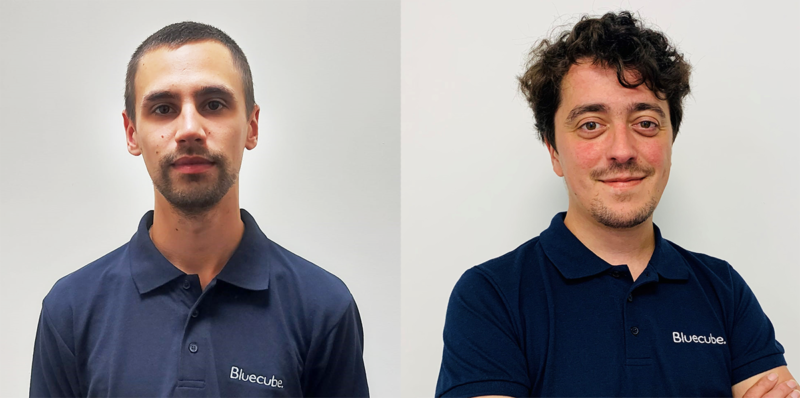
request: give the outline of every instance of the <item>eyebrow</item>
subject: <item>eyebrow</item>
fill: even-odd
[[[194,93],[195,98],[215,96],[223,97],[228,100],[235,98],[234,93],[227,87],[220,85],[213,85],[211,86],[204,86]],[[166,100],[173,100],[178,99],[179,95],[168,90],[161,90],[149,93],[143,97],[143,104],[151,103]]]
[[[169,91],[163,90],[165,91],[157,91],[149,93],[143,97],[143,104],[165,100],[177,98],[177,95]]]
[[[667,117],[665,113],[661,108],[661,107],[656,104],[650,103],[636,103],[631,105],[628,109],[629,113],[645,111],[653,111],[659,114],[663,118]]]
[[[578,106],[572,109],[568,115],[566,122],[570,123],[583,114],[595,112],[600,113],[604,113],[608,112],[608,107],[603,104],[589,104]],[[650,103],[640,102],[632,104],[628,107],[628,113],[647,111],[653,111],[659,114],[663,119],[666,115],[662,108],[656,104]]]
[[[567,123],[570,123],[580,116],[586,113],[590,113],[595,112],[604,113],[608,111],[608,108],[603,104],[586,104],[588,105],[583,105],[573,108],[569,113],[567,119],[566,118]]]
[[[235,96],[232,90],[227,87],[220,85],[215,85],[211,86],[204,86],[194,94],[196,98],[202,97],[217,96],[225,97],[227,99],[233,99]]]

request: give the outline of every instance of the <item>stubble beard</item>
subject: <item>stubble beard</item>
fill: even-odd
[[[177,211],[188,217],[197,217],[207,212],[219,203],[236,181],[238,177],[236,172],[230,169],[229,162],[220,152],[211,152],[203,148],[190,147],[189,149],[178,151],[163,158],[160,162],[160,177],[152,179],[154,186]],[[177,187],[171,175],[172,163],[182,156],[201,156],[212,161],[217,169],[217,175],[215,179],[206,173],[192,174],[185,174],[178,177],[182,182],[183,187]]]
[[[613,211],[608,207],[599,199],[594,199],[590,209],[592,217],[598,222],[608,227],[616,229],[623,229],[632,228],[641,224],[648,220],[654,212],[657,206],[657,202],[656,198],[652,197],[646,204],[639,208],[623,214]]]
[[[615,212],[605,205],[603,201],[598,198],[593,198],[590,210],[591,216],[598,222],[610,228],[621,229],[631,228],[640,225],[651,217],[657,207],[658,201],[655,196],[651,196],[650,200],[640,208],[632,210],[626,213]],[[612,163],[605,169],[593,170],[590,175],[595,180],[599,180],[607,176],[619,173],[624,172],[634,175],[641,175],[645,178],[652,177],[655,173],[654,167],[641,165],[632,158],[628,162],[620,163]],[[621,200],[628,200],[631,198],[624,198],[620,197]]]

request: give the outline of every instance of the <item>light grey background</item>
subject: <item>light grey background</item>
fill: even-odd
[[[547,151],[535,138],[533,117],[517,87],[515,77],[522,73],[525,57],[531,46],[558,26],[574,24],[582,13],[598,14],[619,9],[631,9],[668,34],[693,64],[692,95],[686,100],[684,121],[674,146],[671,179],[654,217],[665,237],[690,250],[703,252],[729,261],[745,278],[773,323],[794,376],[800,376],[800,263],[797,252],[800,241],[800,187],[798,156],[800,140],[795,121],[800,104],[800,56],[798,52],[800,5],[797,1],[717,2],[659,1],[410,1],[401,2],[402,292],[402,361],[403,397],[432,396],[441,360],[443,323],[448,297],[459,276],[468,268],[508,252],[545,229],[556,212],[567,210],[565,186],[552,170]]]
[[[0,285],[0,396],[27,396],[32,349],[41,301],[56,280],[123,244],[134,234],[141,216],[153,206],[152,186],[141,158],[127,154],[122,120],[124,75],[127,62],[140,41],[169,23],[191,20],[212,24],[230,34],[246,53],[253,71],[256,101],[261,105],[259,145],[245,154],[241,175],[241,206],[251,212],[269,238],[340,277],[347,284],[359,305],[365,332],[365,359],[370,387],[374,397],[398,396],[400,336],[399,237],[399,1],[179,1],[76,1],[0,2]]]

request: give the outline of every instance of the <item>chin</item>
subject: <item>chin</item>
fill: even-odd
[[[621,229],[633,228],[649,220],[652,216],[658,201],[654,198],[643,204],[636,206],[625,205],[620,208],[614,208],[606,206],[603,202],[596,200],[592,202],[591,211],[592,217],[598,222],[610,228]]]

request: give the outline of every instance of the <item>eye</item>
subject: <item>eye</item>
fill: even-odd
[[[223,105],[220,101],[213,100],[209,102],[208,102],[207,106],[210,110],[215,111],[220,109],[224,106]]]
[[[154,110],[155,113],[158,114],[164,115],[169,113],[171,109],[168,105],[158,105]]]
[[[659,125],[657,122],[650,120],[643,120],[633,125],[638,133],[648,136],[653,136],[657,135],[660,130]]]
[[[599,128],[599,124],[597,122],[591,121],[590,122],[584,123],[581,127],[588,131],[593,131]]]
[[[577,132],[580,136],[587,139],[591,139],[596,137],[602,134],[607,128],[607,126],[599,121],[593,120],[595,121],[587,121],[581,124],[578,129]]]

